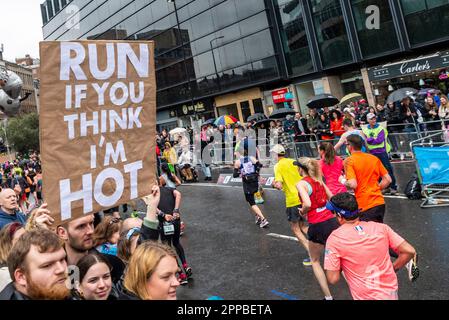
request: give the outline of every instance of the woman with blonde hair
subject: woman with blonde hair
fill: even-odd
[[[449,101],[447,96],[441,94],[440,99],[441,104],[440,106],[438,115],[442,122],[442,126],[444,133],[444,138],[445,142],[449,142]]]
[[[107,254],[117,256],[117,245],[120,235],[121,220],[110,216],[106,216],[95,228],[93,236],[94,246],[96,247],[97,251],[103,254]]]
[[[168,246],[156,242],[148,241],[139,245],[131,257],[124,280],[124,289],[120,299],[123,300],[176,300],[176,292],[177,288],[180,284],[178,280],[177,274],[179,270],[176,258],[176,253]]]
[[[333,300],[332,296],[330,292],[325,274],[320,263],[320,258],[325,246],[327,239],[333,231],[339,227],[338,223],[332,212],[326,209],[326,202],[333,196],[331,192],[324,183],[322,178],[321,171],[318,161],[310,158],[301,158],[293,164],[299,167],[299,172],[303,179],[296,185],[301,199],[302,207],[300,210],[300,214],[307,217],[309,225],[307,233],[309,240],[309,249],[310,257],[314,274],[321,288],[326,300]]]
[[[444,120],[445,119],[449,119],[449,101],[447,96],[445,95],[441,95],[440,98],[441,106],[440,104],[439,113],[439,117]]]

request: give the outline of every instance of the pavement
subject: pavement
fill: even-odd
[[[302,261],[306,256],[306,252],[292,236],[285,213],[283,192],[266,189],[265,196],[266,203],[260,207],[271,223],[268,229],[261,229],[256,225],[245,200],[241,187],[227,187],[202,182],[197,184],[184,185],[179,188],[183,195],[181,211],[186,227],[186,231],[181,240],[186,252],[187,259],[193,270],[193,278],[187,286],[180,287],[178,291],[178,300],[203,300],[215,295],[226,300],[319,300],[324,299],[311,267],[302,266]],[[420,201],[410,201],[403,196],[386,197],[387,207],[385,222],[414,246],[419,256],[420,277],[414,284],[408,280],[406,270],[401,270],[398,274],[400,300],[430,300],[449,299],[449,253],[447,244],[449,240],[449,209],[445,208],[420,209]],[[413,172],[413,163],[394,164],[401,191]],[[335,299],[342,300],[351,299],[348,287],[343,279],[335,286],[331,286],[331,291]],[[214,169],[214,179],[221,173]]]

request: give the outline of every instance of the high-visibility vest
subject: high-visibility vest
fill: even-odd
[[[384,131],[385,138],[384,142],[376,145],[368,144],[367,142],[367,144],[369,151],[371,151],[377,149],[385,148],[387,153],[391,152],[391,147],[389,143],[388,142],[388,130],[379,125],[377,125],[374,129],[369,126],[363,129],[363,133],[368,137],[366,138],[371,138],[377,139],[377,138],[382,131]]]

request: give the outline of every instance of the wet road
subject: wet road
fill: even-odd
[[[187,258],[194,272],[194,279],[186,286],[179,289],[179,299],[206,299],[211,296],[219,296],[226,300],[237,299],[264,300],[268,299],[311,300],[319,300],[323,298],[319,287],[314,277],[311,267],[304,267],[301,262],[306,256],[305,250],[296,241],[272,237],[267,234],[292,235],[285,214],[283,192],[267,190],[265,194],[266,203],[260,207],[269,219],[270,225],[268,229],[261,229],[254,224],[254,220],[244,199],[242,189],[237,187],[221,187],[214,184],[197,184],[180,187],[183,197],[181,210],[186,226],[186,233],[181,240],[186,251]],[[385,222],[413,245],[417,249],[419,256],[420,278],[414,283],[409,282],[405,269],[398,273],[400,299],[449,299],[449,255],[448,251],[449,231],[449,208],[429,209],[423,210],[419,208],[419,201],[391,197],[387,199],[387,210]],[[343,279],[337,286],[331,286],[331,291],[335,299],[351,299],[346,283]],[[395,166],[398,171],[400,185],[404,186],[409,176],[410,167]]]

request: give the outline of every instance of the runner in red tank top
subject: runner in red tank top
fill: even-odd
[[[300,174],[305,178],[297,184],[297,188],[303,205],[300,212],[303,216],[307,216],[309,226],[307,234],[309,239],[309,250],[314,274],[321,288],[326,300],[331,300],[333,299],[329,289],[326,277],[320,262],[320,258],[325,246],[327,239],[333,231],[339,227],[338,223],[332,212],[326,208],[327,201],[333,196],[329,189],[323,182],[320,167],[318,161],[308,158],[300,158],[295,164],[299,169]]]

